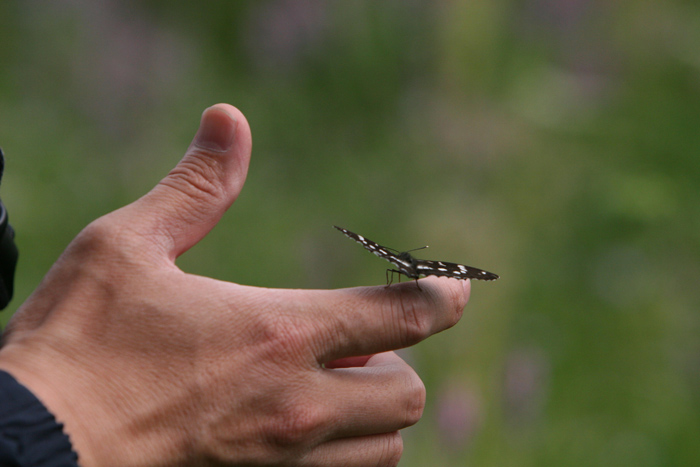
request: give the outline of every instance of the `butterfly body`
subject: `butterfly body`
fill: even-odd
[[[493,273],[469,266],[448,262],[417,259],[408,252],[401,252],[382,246],[375,242],[338,226],[333,226],[350,238],[361,244],[366,249],[376,255],[392,263],[398,269],[387,269],[387,280],[389,284],[388,275],[395,272],[416,280],[421,277],[431,275],[448,277],[465,280],[472,279],[489,281],[498,279],[500,277]]]

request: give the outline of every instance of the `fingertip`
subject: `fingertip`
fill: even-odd
[[[249,125],[243,113],[235,107],[229,104],[220,103],[207,108],[202,113],[199,129],[193,141],[193,146],[206,150],[224,152],[230,149],[235,142],[244,150],[249,149],[251,140]]]
[[[450,278],[429,276],[418,281],[425,285],[421,288],[427,293],[424,297],[427,301],[438,308],[447,311],[444,315],[447,324],[445,328],[453,326],[461,319],[465,307],[469,299],[471,288],[470,280],[461,280]]]
[[[238,123],[237,119],[222,106],[213,106],[205,110],[202,114],[199,128],[193,141],[193,145],[201,149],[220,152],[227,151],[233,144]]]
[[[463,283],[462,284],[464,299],[464,304],[466,305],[470,297],[471,289],[471,281],[467,279],[468,280],[460,280],[459,282]]]

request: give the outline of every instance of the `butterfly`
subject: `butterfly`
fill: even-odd
[[[338,226],[333,227],[362,245],[366,249],[377,256],[390,262],[398,269],[386,269],[387,287],[393,282],[393,273],[402,274],[417,281],[421,276],[444,276],[461,280],[472,279],[489,281],[498,279],[500,277],[493,273],[466,265],[440,261],[424,260],[415,258],[408,252],[428,248],[424,247],[402,252],[383,246],[360,235]],[[388,276],[391,272],[391,282]]]

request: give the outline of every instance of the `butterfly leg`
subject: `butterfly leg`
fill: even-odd
[[[400,271],[392,269],[387,269],[386,272],[387,287],[389,287],[393,282],[393,274],[398,272],[399,276],[399,283],[401,280],[401,275]],[[391,275],[388,274],[391,272]]]
[[[420,290],[422,291],[418,282],[418,278],[415,278],[416,285],[419,291]]]

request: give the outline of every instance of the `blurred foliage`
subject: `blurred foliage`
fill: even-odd
[[[1,315],[4,322],[25,299],[73,236],[89,221],[141,196],[175,164],[196,130],[202,109],[217,102],[232,102],[248,116],[254,136],[254,152],[248,182],[239,200],[213,233],[179,261],[183,270],[247,284],[278,287],[336,287],[383,283],[385,265],[330,228],[337,223],[393,247],[406,249],[430,243],[427,257],[463,262],[500,273],[498,283],[473,283],[472,297],[460,325],[403,353],[427,383],[429,401],[423,421],[407,431],[403,466],[621,466],[687,466],[700,464],[700,317],[700,201],[700,5],[685,1],[504,0],[488,2],[367,1],[333,2],[310,0],[170,2],[145,1],[0,2],[0,142],[8,158],[2,192],[21,251],[15,303]]]

